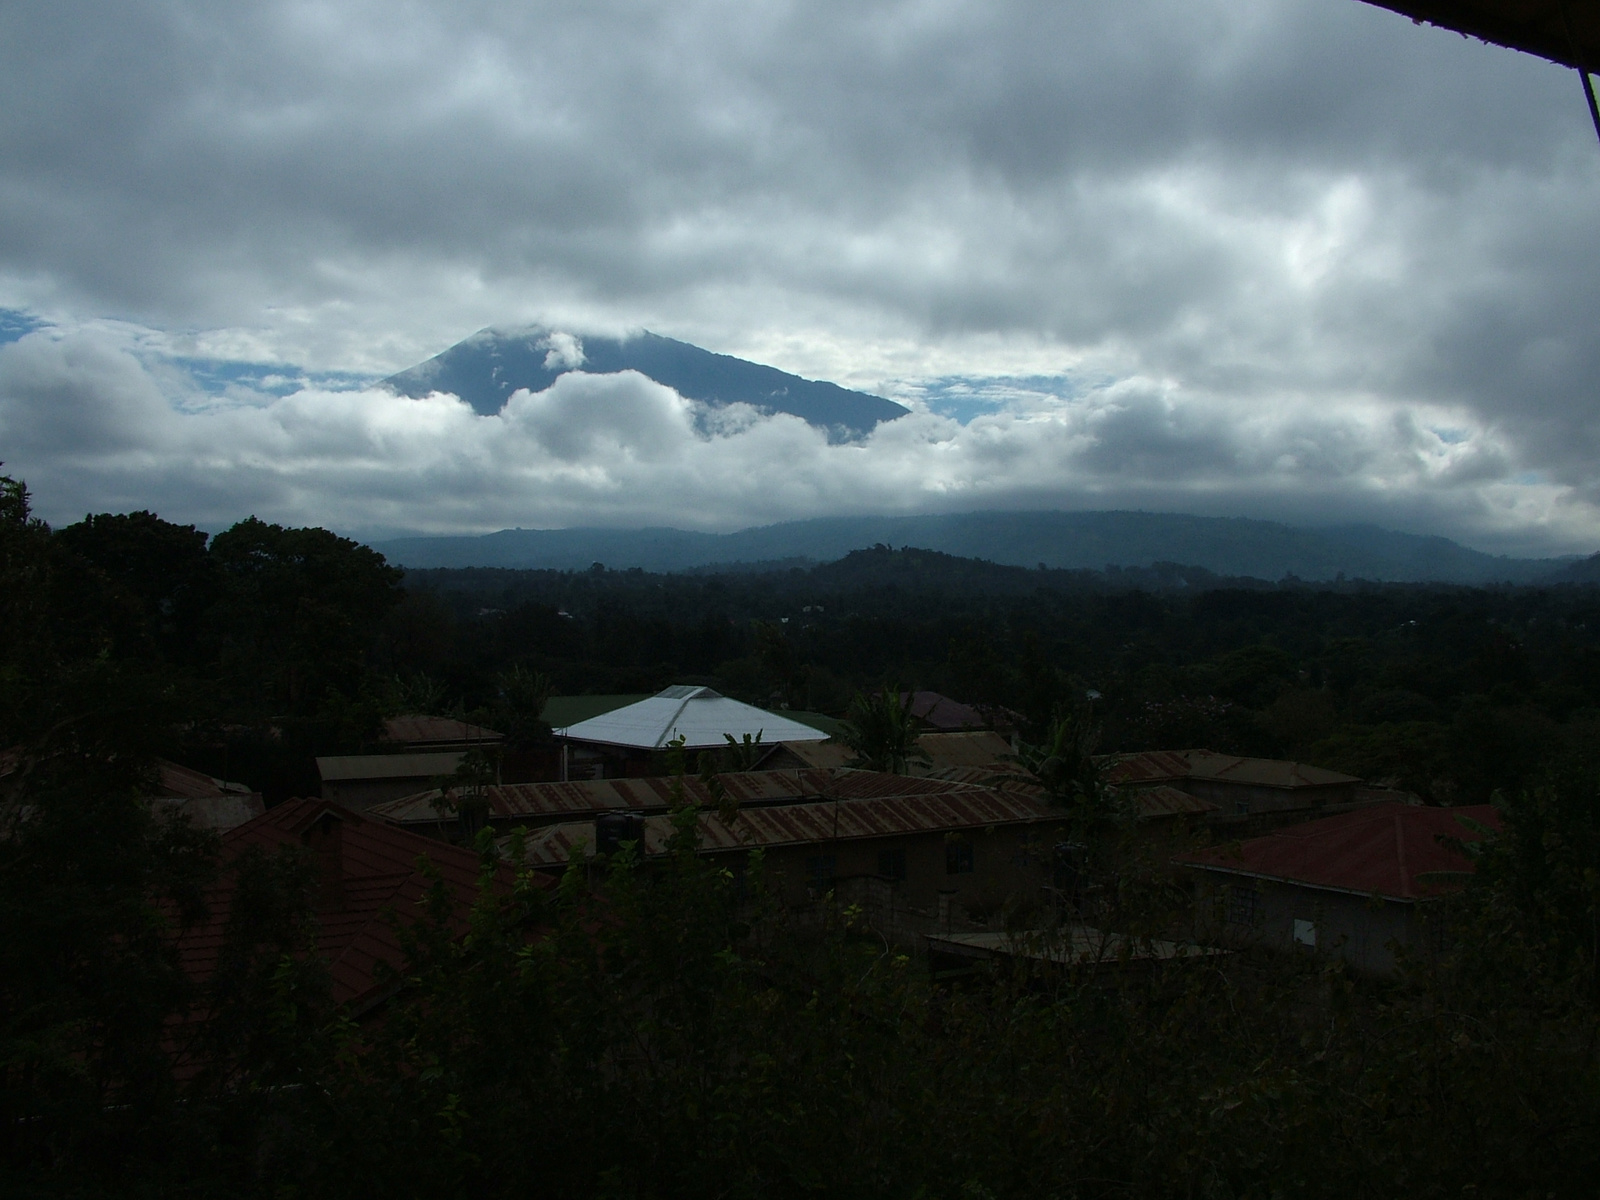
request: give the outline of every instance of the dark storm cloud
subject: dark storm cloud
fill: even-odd
[[[851,450],[819,451],[815,473],[760,500],[770,517],[898,503],[1123,502],[1427,524],[1483,539],[1578,548],[1596,541],[1600,160],[1571,74],[1346,0],[763,4],[21,3],[0,8],[0,303],[51,315],[63,329],[113,315],[162,332],[44,336],[0,363],[6,457],[82,499],[150,494],[223,515],[228,497],[375,526],[532,524],[469,421],[445,423],[457,446],[423,476],[458,490],[447,504],[391,480],[419,467],[409,407],[385,416],[381,396],[343,407],[321,391],[190,412],[163,353],[381,372],[410,364],[483,324],[543,317],[575,329],[645,324],[726,350],[870,387],[913,386],[918,378],[1076,371],[1121,384],[952,426],[919,420],[865,448],[875,471],[926,483],[890,495],[852,474]],[[553,400],[517,426],[568,472],[541,477],[544,519],[659,512],[686,523],[725,524],[742,512],[737,473],[768,447],[756,424],[684,448],[703,475],[673,483],[667,462],[600,484],[611,436]],[[649,479],[678,509],[632,493]]]

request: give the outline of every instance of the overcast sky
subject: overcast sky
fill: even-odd
[[[247,514],[368,534],[585,524],[670,524],[712,529],[829,513],[1034,507],[1170,509],[1323,523],[1359,519],[1521,554],[1600,549],[1600,152],[1574,72],[1346,0],[928,0],[924,2],[254,2],[11,0],[0,8],[0,310],[0,455],[53,523],[143,506],[214,531]],[[369,385],[483,328],[539,321],[578,334],[642,328],[901,400],[917,411],[858,444],[834,445],[796,419],[732,412],[710,432],[683,399],[638,377],[570,377],[484,417],[447,397],[401,400]]]

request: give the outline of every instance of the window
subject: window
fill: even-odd
[[[809,856],[807,860],[807,869],[811,888],[819,892],[826,891],[832,887],[836,871],[836,856],[831,854]]]
[[[961,874],[974,872],[974,848],[970,841],[963,839],[951,839],[946,842],[946,874]]]
[[[1293,922],[1293,940],[1296,944],[1314,949],[1317,944],[1317,931],[1315,922],[1305,919],[1296,918]]]
[[[1238,925],[1251,926],[1255,925],[1258,917],[1258,903],[1259,895],[1254,885],[1235,885],[1227,887],[1227,918],[1229,923]]]
[[[907,877],[905,848],[901,846],[882,849],[878,855],[878,875],[894,881],[904,881]]]

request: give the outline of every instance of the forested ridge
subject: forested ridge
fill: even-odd
[[[675,577],[613,571],[397,573],[371,551],[328,533],[248,521],[211,537],[147,514],[96,517],[54,532],[30,516],[23,485],[0,485],[0,920],[0,1192],[46,1196],[892,1196],[963,1197],[1582,1196],[1599,1171],[1600,764],[1595,753],[1600,593],[1588,588],[1315,587],[1212,579],[1182,566],[1119,574],[1024,571],[883,546],[818,569]],[[553,893],[526,879],[509,895],[486,884],[466,938],[451,936],[442,892],[410,928],[390,1003],[360,1021],[335,1006],[314,946],[315,873],[303,855],[251,856],[221,867],[214,838],[142,806],[156,753],[284,795],[304,789],[309,756],[370,746],[383,716],[427,705],[493,722],[523,717],[515,683],[532,671],[563,692],[629,692],[701,680],[742,698],[836,712],[884,681],[1014,709],[1029,740],[1068,710],[1099,726],[1101,749],[1193,746],[1286,755],[1396,781],[1436,804],[1493,799],[1506,829],[1483,844],[1466,890],[1438,907],[1441,953],[1416,958],[1397,982],[1361,981],[1325,959],[1245,953],[1197,969],[978,976],[952,987],[827,905],[802,919],[766,902],[758,868],[739,882],[693,852],[693,810],[680,810],[674,853],[648,870],[627,852],[594,881],[574,869]],[[1189,897],[1163,856],[1108,827],[1091,848],[1103,918],[1136,940],[1187,928]],[[201,917],[210,880],[233,871],[240,895],[216,978],[198,983],[178,969],[172,935]],[[173,1071],[177,1016],[206,1049],[204,1070]]]

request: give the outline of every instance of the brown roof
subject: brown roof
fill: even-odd
[[[905,703],[909,697],[911,715],[938,730],[948,731],[981,728],[991,723],[978,709],[932,691],[918,691],[913,693],[901,693],[901,702]]]
[[[410,833],[328,801],[303,799],[281,803],[261,816],[222,835],[223,862],[232,860],[250,846],[269,850],[306,845],[314,827],[328,815],[339,822],[340,901],[323,904],[318,913],[318,949],[328,960],[335,1002],[361,1009],[382,998],[374,970],[381,960],[401,968],[403,955],[389,914],[405,922],[415,911],[432,883],[417,866],[421,858],[428,858],[454,901],[456,932],[464,932],[466,913],[477,897],[481,865],[477,853]],[[181,936],[178,945],[182,965],[192,978],[204,981],[215,967],[233,898],[233,876],[225,871],[205,897],[210,919]],[[498,870],[497,886],[509,890],[514,873],[503,865]]]
[[[1133,790],[1132,795],[1139,817],[1147,819],[1190,814],[1202,814],[1218,810],[1220,806],[1167,785],[1157,785]],[[934,773],[930,778],[971,785],[1000,787],[1004,790],[1042,798],[1043,790],[1021,779],[1009,779],[996,783],[997,771],[1010,769],[1006,763],[998,767],[952,767]]]
[[[698,817],[702,850],[713,852],[763,847],[812,844],[1020,824],[1059,822],[1063,817],[1032,797],[984,788],[952,786],[942,791],[741,810],[731,824],[725,824],[715,813],[703,812]],[[579,841],[593,854],[595,838],[593,821],[563,823],[540,831],[526,840],[527,862],[541,867],[563,866]],[[648,815],[644,820],[646,853],[663,853],[674,830],[669,817]]]
[[[156,759],[156,766],[158,787],[151,798],[184,800],[215,798],[229,796],[250,797],[257,794],[245,784],[224,781],[164,759]]]
[[[813,742],[774,742],[767,759],[791,756],[806,766],[823,769],[843,767],[855,756],[851,748],[841,743],[830,740]]]
[[[527,819],[533,823],[618,810],[665,811],[673,805],[673,777],[638,778],[502,785],[486,787],[489,820]],[[766,805],[824,799],[931,793],[957,788],[956,784],[874,772],[838,768],[831,770],[783,770],[724,773],[716,776],[728,794],[742,805]],[[372,807],[368,814],[402,825],[432,823],[453,818],[453,814],[437,807],[442,793],[435,789]],[[707,807],[714,803],[707,787],[694,775],[683,779],[685,798]]]
[[[1449,809],[1387,803],[1290,827],[1240,843],[1181,856],[1173,861],[1202,869],[1296,883],[1305,886],[1408,901],[1451,889],[1449,881],[1424,879],[1429,873],[1471,871],[1471,862],[1444,843],[1448,838],[1471,843],[1482,836],[1466,822],[1498,829],[1499,817],[1491,805]]]
[[[1296,762],[1220,754],[1206,750],[1148,751],[1129,755],[1107,756],[1099,760],[1106,769],[1108,782],[1121,786],[1138,786],[1190,779],[1287,789],[1354,785],[1362,782],[1356,777]]]
[[[1592,71],[1600,69],[1600,7],[1580,0],[1366,0],[1372,4],[1410,17],[1415,21],[1431,23],[1507,47],[1531,53],[1570,67],[1586,66]]]
[[[384,721],[384,741],[411,745],[450,744],[469,742],[494,742],[504,740],[504,734],[457,719],[419,714],[409,714],[389,718]]]
[[[950,767],[971,766],[987,767],[1001,764],[1005,756],[1012,753],[1012,747],[1006,739],[990,730],[955,732],[932,732],[921,735],[919,745],[929,756],[934,770]]]

